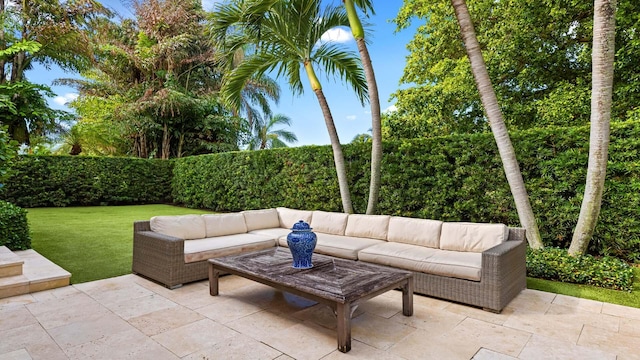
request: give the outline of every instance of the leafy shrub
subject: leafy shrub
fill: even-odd
[[[607,256],[600,258],[588,255],[574,257],[569,255],[566,249],[552,248],[547,248],[540,250],[528,250],[526,264],[528,276],[538,278],[580,284],[584,284],[631,292],[633,288],[633,268],[622,260]]]
[[[13,167],[11,176],[0,194],[0,198],[26,208],[37,207],[45,207],[134,204],[171,202],[171,191],[172,163],[168,161],[147,159],[99,157],[45,156],[23,156],[18,158]]]
[[[31,248],[31,240],[29,232],[26,210],[5,201],[0,201],[0,246],[6,246],[12,250],[23,250]]]
[[[384,214],[451,221],[491,222],[519,226],[519,219],[492,133],[384,142],[383,149],[381,187],[378,212]],[[341,200],[330,146],[308,146],[298,148],[226,153],[176,159],[172,185],[174,201],[191,207],[227,211],[280,206],[341,212]],[[532,206],[545,246],[568,247],[578,217],[584,191],[588,156],[589,127],[535,129],[511,134]],[[636,154],[640,151],[640,121],[612,123],[609,159],[601,212],[589,250],[593,254],[615,256],[631,262],[640,262],[640,163]],[[343,146],[354,211],[365,212],[369,186],[370,144],[351,144]]]
[[[12,161],[16,157],[18,149],[18,144],[15,140],[11,140],[9,135],[7,131],[7,126],[0,126],[0,187],[1,187],[10,173],[10,169]]]

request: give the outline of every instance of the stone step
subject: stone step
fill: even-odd
[[[21,275],[23,271],[23,261],[20,257],[16,255],[10,250],[5,246],[0,246],[0,278],[15,276],[17,275]]]
[[[19,295],[57,288],[69,285],[71,274],[35,251],[31,250],[15,251],[14,254],[19,257],[23,264],[22,268],[24,272],[20,275],[16,275],[4,278],[0,278],[0,298],[2,298]]]

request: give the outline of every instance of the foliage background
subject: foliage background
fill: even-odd
[[[307,146],[307,147],[225,153],[195,156],[167,161],[125,158],[55,157],[25,156],[20,158],[0,197],[23,207],[155,203],[172,202],[194,208],[228,211],[284,206],[293,208],[340,211],[341,203],[330,146]],[[518,227],[519,221],[491,133],[384,142],[379,213],[451,221],[497,222]],[[533,129],[511,134],[545,246],[567,248],[578,216],[584,190],[588,152],[589,127],[585,126]],[[634,262],[640,262],[640,161],[636,155],[640,150],[640,120],[612,124],[610,152],[606,186],[600,218],[589,250],[591,254],[610,255]],[[365,210],[369,185],[370,143],[344,145],[345,158],[355,211],[362,214]]]
[[[466,0],[492,83],[509,129],[520,130],[550,126],[579,126],[589,122],[591,87],[591,49],[593,41],[593,1],[505,0]],[[449,0],[404,0],[403,5],[394,21],[401,31],[411,24],[418,25],[413,38],[406,46],[409,51],[400,87],[392,96],[398,111],[388,114],[384,123],[384,136],[393,139],[487,131],[488,127],[466,53],[460,38],[460,29]],[[640,96],[640,84],[636,65],[640,56],[640,3],[636,0],[619,0],[616,13],[615,66],[614,74],[612,119],[619,120],[626,119],[639,110]]]
[[[12,250],[23,250],[31,248],[31,237],[30,237],[26,210],[5,201],[0,201],[0,246],[6,246]]]
[[[21,156],[15,161],[11,175],[5,186],[0,192],[0,198],[22,207],[49,207],[162,203],[171,202],[170,186],[173,164],[168,161],[148,159],[95,157],[49,156]]]
[[[451,221],[496,222],[517,226],[519,221],[492,134],[473,134],[410,140],[385,142],[382,172],[379,213]],[[190,207],[226,211],[282,206],[313,210],[340,211],[340,199],[330,148],[312,146],[292,149],[278,149],[256,152],[239,152],[191,157],[175,160],[173,186],[173,201]],[[533,129],[511,134],[545,246],[568,247],[578,216],[584,190],[588,153],[589,127]],[[611,255],[630,261],[640,262],[640,163],[636,155],[640,149],[640,122],[625,122],[612,124],[610,152],[606,186],[600,218],[590,248],[592,254]],[[369,180],[370,144],[351,144],[344,147],[355,212],[363,213],[365,209]]]

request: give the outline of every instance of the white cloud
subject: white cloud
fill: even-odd
[[[52,100],[57,104],[63,106],[72,101],[76,99],[77,99],[78,95],[77,93],[68,93],[61,96],[57,96]]]
[[[345,117],[347,118],[346,119],[350,121],[356,120],[357,116],[355,115],[349,115]]]
[[[397,107],[394,105],[392,105],[383,110],[383,113],[392,113],[397,111]]]
[[[323,42],[332,42],[345,43],[353,40],[354,39],[350,31],[340,27],[338,28],[334,28],[329,30],[323,34],[320,41]]]

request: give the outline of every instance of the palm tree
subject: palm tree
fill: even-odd
[[[580,255],[585,253],[594,231],[600,211],[605,182],[609,143],[610,139],[610,125],[614,68],[615,46],[615,24],[616,0],[594,0],[594,7],[593,46],[592,53],[592,81],[590,147],[585,192],[578,221],[572,239],[568,252],[573,255]]]
[[[239,116],[243,115],[247,120],[248,129],[253,132],[256,121],[262,114],[268,117],[272,116],[270,101],[278,103],[280,96],[280,87],[273,79],[263,74],[263,75],[250,78],[241,92],[239,104],[235,102],[228,105],[232,112],[233,116]],[[232,51],[224,56],[223,65],[227,71],[232,72],[245,58],[247,51],[246,47],[241,47]]]
[[[348,26],[348,19],[344,9],[330,6],[321,11],[320,1],[310,0],[239,0],[220,5],[217,10],[211,33],[226,41],[226,45],[233,49],[248,44],[254,44],[257,50],[245,59],[228,77],[223,86],[222,93],[228,102],[238,102],[240,91],[252,76],[273,72],[279,77],[285,77],[294,93],[299,95],[304,91],[300,71],[304,70],[321,107],[330,138],[344,212],[353,213],[343,153],[330,109],[317,76],[315,68],[319,66],[329,75],[337,75],[352,87],[362,103],[367,99],[367,89],[366,82],[359,59],[351,52],[335,43],[320,41],[322,35],[329,30],[338,26]]]
[[[538,249],[543,247],[539,231],[522,176],[508,132],[488,73],[465,0],[451,0],[461,31],[462,39],[470,61],[472,71],[481,99],[484,108],[502,160],[504,170],[513,196],[520,221],[525,229],[528,242],[531,248]]]
[[[343,0],[349,20],[351,30],[356,41],[363,67],[368,87],[372,120],[372,128],[371,173],[370,186],[368,202],[366,214],[375,214],[379,196],[380,185],[382,150],[381,119],[380,103],[377,84],[371,60],[365,40],[365,32],[355,8],[356,5],[365,12],[370,11],[374,14],[373,6],[371,0]]]
[[[272,116],[269,116],[264,120],[257,118],[254,127],[253,135],[249,142],[248,148],[251,150],[288,147],[286,143],[292,143],[297,142],[298,139],[294,133],[290,131],[281,129],[273,129],[279,125],[291,126],[291,119],[283,114],[277,114]]]

